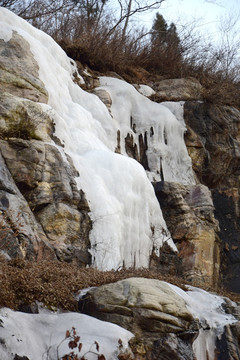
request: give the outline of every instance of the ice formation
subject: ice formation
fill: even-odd
[[[15,312],[6,308],[0,309],[0,336],[5,345],[0,344],[0,360],[11,360],[15,358],[14,355],[25,356],[31,360],[55,360],[62,357],[71,351],[68,347],[68,341],[62,341],[65,337],[66,331],[75,327],[77,335],[80,336],[80,341],[83,345],[80,354],[77,348],[74,349],[75,355],[82,355],[90,350],[97,352],[94,343],[96,340],[99,345],[99,355],[103,354],[107,360],[117,360],[119,344],[117,340],[122,339],[123,351],[128,348],[128,341],[133,337],[132,333],[114,324],[102,321],[92,317],[78,313],[54,313],[28,314],[20,312]],[[98,357],[93,354],[89,353],[85,357],[90,360],[94,360]],[[58,345],[58,356],[57,350]]]
[[[224,326],[238,321],[231,315],[225,312],[222,306],[224,303],[224,299],[216,294],[212,294],[201,289],[189,286],[189,291],[184,291],[175,285],[169,284],[172,289],[185,300],[187,307],[194,317],[199,320],[201,326],[198,337],[196,339],[193,344],[193,350],[197,360],[215,360],[215,349],[217,337],[221,338],[224,331]]]
[[[39,66],[39,77],[44,83],[49,95],[48,105],[42,103],[42,108],[49,113],[56,125],[56,134],[65,145],[64,150],[73,160],[74,164],[80,175],[76,180],[79,187],[83,189],[89,202],[93,227],[90,236],[93,265],[101,269],[117,269],[123,266],[147,267],[149,263],[149,256],[154,251],[158,254],[161,246],[165,240],[176,250],[175,246],[170,237],[152,186],[149,180],[158,180],[175,181],[185,183],[194,183],[190,159],[187,154],[183,138],[184,126],[167,107],[153,102],[142,95],[132,86],[121,80],[105,77],[101,78],[101,86],[109,92],[112,98],[111,116],[104,104],[97,97],[82,90],[72,79],[72,75],[75,70],[74,62],[68,58],[61,48],[50,37],[7,10],[1,7],[0,16],[0,37],[5,41],[9,41],[14,30],[28,41],[31,51]],[[128,133],[133,135],[135,142],[138,142],[138,134],[146,136],[148,144],[147,154],[149,167],[149,179],[143,167],[136,161],[128,157],[125,151],[124,139]],[[115,153],[118,129],[120,130],[122,155]],[[131,127],[133,121],[135,125],[135,132]]]
[[[147,155],[149,170],[148,174],[151,180],[160,181],[160,180],[169,181],[173,181],[186,184],[194,184],[195,182],[193,174],[191,160],[187,152],[183,137],[186,129],[183,117],[183,108],[182,103],[164,103],[164,105],[153,102],[136,91],[134,87],[124,81],[118,79],[106,77],[101,77],[101,88],[106,90],[110,94],[112,101],[111,111],[113,118],[117,120],[120,131],[122,136],[121,141],[121,149],[124,154],[125,149],[125,145],[124,141],[127,134],[132,135],[135,143],[139,146],[139,135],[142,135],[147,144]]]

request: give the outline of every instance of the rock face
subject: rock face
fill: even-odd
[[[177,183],[162,182],[154,184],[156,195],[159,201],[171,235],[178,248],[179,252],[178,256],[182,259],[182,266],[181,273],[189,280],[199,285],[206,284],[217,285],[219,269],[219,264],[220,252],[217,233],[218,229],[218,223],[214,217],[214,207],[209,189],[205,186],[200,184],[196,185],[184,185]]]
[[[4,91],[11,93],[13,95],[34,101],[38,101],[43,103],[47,102],[48,95],[43,83],[39,80],[38,73],[38,66],[30,51],[30,47],[27,41],[23,39],[20,35],[15,32],[9,42],[6,42],[0,38],[0,80],[1,88],[4,88]]]
[[[83,192],[77,189],[75,177],[79,175],[75,169],[70,158],[66,156],[62,147],[54,144],[53,139],[59,144],[58,140],[53,136],[54,125],[47,113],[45,108],[48,97],[47,91],[38,77],[38,65],[31,53],[29,44],[19,35],[14,33],[11,40],[7,42],[0,40],[0,82],[1,86],[0,97],[1,102],[0,127],[0,152],[1,156],[0,179],[0,207],[1,213],[0,250],[8,257],[19,257],[31,259],[48,256],[66,261],[74,261],[81,265],[90,264],[91,258],[88,250],[90,246],[89,239],[89,233],[91,229],[91,221],[88,215],[89,208]]]
[[[153,99],[164,101],[177,101],[196,100],[200,100],[201,98],[202,87],[198,80],[194,78],[184,78],[182,79],[172,79],[162,80],[157,82],[153,84],[153,88],[157,93],[153,95]]]
[[[17,257],[33,259],[45,257],[55,258],[53,248],[48,244],[47,239],[40,226],[37,222],[28,204],[15,184],[1,154],[0,155],[0,235],[0,250],[8,257],[14,258]]]
[[[186,135],[186,143],[191,157],[192,157],[194,170],[200,182],[206,185],[211,189],[215,188],[238,187],[239,183],[240,167],[240,112],[233,108],[225,106],[218,106],[196,102],[187,102],[184,107],[184,117],[189,130]]]
[[[222,250],[221,255],[221,271],[223,284],[231,291],[239,293],[240,289],[239,281],[240,279],[240,249],[239,236],[240,232],[239,203],[239,188],[231,188],[229,189],[215,189],[212,191],[215,208],[215,217],[219,220],[220,228],[219,236],[221,240]]]
[[[90,290],[79,302],[79,307],[82,312],[98,318],[105,321],[109,321],[117,324],[125,328],[134,333],[137,337],[132,344],[132,348],[136,355],[144,355],[151,353],[151,359],[169,359],[175,355],[175,359],[187,360],[193,359],[193,355],[191,345],[197,333],[197,326],[183,299],[179,296],[170,288],[168,284],[157,280],[138,278],[132,278]]]
[[[89,246],[89,231],[91,227],[91,223],[88,216],[89,209],[83,193],[78,191],[74,178],[77,174],[75,169],[69,163],[64,161],[60,152],[56,147],[36,140],[25,140],[13,138],[8,141],[1,141],[0,146],[1,152],[15,183],[22,194],[27,201],[36,220],[41,226],[49,243],[54,247],[60,259],[71,261],[74,259],[79,263],[88,264],[90,259],[87,250]]]
[[[186,142],[189,153],[192,158],[194,170],[199,180],[211,189],[215,211],[215,217],[219,221],[220,231],[219,236],[221,243],[221,271],[223,284],[233,291],[240,292],[240,282],[239,284],[240,270],[239,239],[239,229],[240,220],[239,216],[240,166],[240,112],[233,108],[193,102],[187,102],[185,105],[185,119],[188,129],[186,136]]]

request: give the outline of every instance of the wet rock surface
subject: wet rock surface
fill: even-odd
[[[234,188],[232,189],[224,189],[220,190],[216,189],[212,190],[215,209],[215,216],[219,221],[220,231],[219,236],[221,240],[221,276],[223,284],[228,290],[239,293],[240,291],[240,228],[239,207],[240,203],[239,196],[239,189]]]
[[[186,143],[188,150],[193,162],[193,167],[200,182],[211,188],[238,187],[239,183],[240,167],[240,112],[236,109],[230,107],[213,105],[199,102],[186,102],[184,108],[184,117],[187,127],[191,129],[186,134]],[[195,167],[195,162],[198,166]]]
[[[153,348],[151,352],[151,359],[154,360],[174,360],[172,359],[181,360],[194,360],[194,357],[192,348],[192,344],[196,336],[196,332],[192,332],[188,331],[190,332],[185,332],[177,335],[175,334],[170,334],[163,336],[158,340],[153,343]]]
[[[221,257],[219,262],[221,273],[221,280],[226,287],[231,291],[240,292],[240,261],[239,250],[240,240],[239,236],[240,230],[239,226],[240,222],[239,203],[240,181],[240,112],[236,109],[226,106],[220,106],[195,102],[186,102],[184,109],[184,115],[188,130],[185,138],[188,151],[193,163],[193,168],[200,182],[206,185],[211,190],[215,209],[215,217],[219,222],[220,230],[219,234],[221,253]]]

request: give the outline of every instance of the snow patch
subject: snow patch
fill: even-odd
[[[147,97],[151,97],[150,96],[155,94],[156,93],[151,87],[147,85],[142,84],[140,85],[135,85],[135,86],[139,93]]]
[[[77,313],[47,314],[28,314],[20,312],[15,312],[6,308],[0,309],[0,336],[1,340],[0,349],[0,356],[1,360],[12,360],[15,354],[28,357],[31,360],[57,360],[57,347],[65,337],[66,330],[70,330],[75,327],[77,335],[80,335],[80,341],[83,346],[80,354],[77,349],[74,349],[76,355],[82,355],[90,349],[96,352],[95,340],[99,345],[99,354],[103,354],[107,360],[118,360],[118,340],[122,339],[123,350],[128,349],[128,341],[133,337],[132,333],[114,324],[102,321],[89,316]],[[64,341],[59,347],[59,358],[70,352],[68,345],[68,341]],[[88,360],[96,360],[96,355],[89,353],[86,355]]]
[[[0,22],[0,30],[1,28],[0,35],[0,39],[4,40],[6,42],[10,41],[12,37],[13,32],[11,28],[5,26],[5,25],[1,20]]]

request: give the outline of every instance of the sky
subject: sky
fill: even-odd
[[[220,36],[219,31],[219,26],[223,18],[230,16],[235,18],[238,14],[240,16],[240,0],[165,0],[157,11],[163,15],[168,24],[174,22],[180,31],[182,25],[196,21],[196,25],[199,32],[203,34],[203,36],[210,37],[216,42]],[[151,28],[155,15],[156,11],[150,12],[152,13],[142,15],[140,20],[141,24]]]

